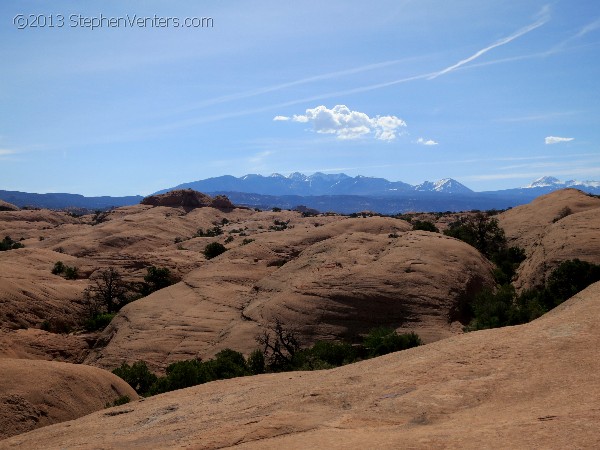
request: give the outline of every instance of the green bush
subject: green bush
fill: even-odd
[[[208,259],[211,259],[218,256],[228,250],[227,249],[223,244],[217,242],[214,242],[207,244],[203,252],[204,256]]]
[[[154,266],[147,267],[147,273],[144,277],[144,281],[140,283],[130,283],[129,288],[137,294],[130,298],[127,301],[133,301],[146,296],[158,290],[162,289],[171,285],[177,281],[171,273],[170,269],[164,267],[158,268]]]
[[[477,294],[471,306],[472,320],[465,329],[468,331],[514,325],[526,323],[537,318],[573,296],[591,284],[600,280],[600,266],[576,259],[561,262],[552,272],[548,278],[546,285],[525,291],[517,296],[513,287],[508,284],[501,286],[494,292],[490,290],[485,290]]]
[[[256,348],[249,356],[246,362],[249,372],[254,375],[265,373],[266,369],[264,355],[262,351]]]
[[[65,270],[65,266],[63,262],[61,261],[57,261],[59,262],[56,262],[51,271],[52,274],[57,275],[63,274]]]
[[[113,373],[121,378],[125,381],[140,395],[147,396],[151,388],[158,380],[157,376],[151,373],[144,361],[138,361],[130,365],[123,363],[120,367],[113,370],[112,373]]]
[[[1,241],[0,242],[0,251],[5,251],[15,249],[22,248],[25,246],[19,242],[13,240],[8,236],[7,236]]]
[[[74,280],[78,278],[78,269],[77,267],[65,266],[64,271],[64,277],[69,280]]]
[[[100,313],[102,314],[97,314],[90,317],[85,321],[84,326],[85,329],[90,332],[105,329],[116,315],[116,313]]]
[[[496,253],[502,250],[506,247],[506,240],[504,232],[498,223],[497,219],[488,216],[482,213],[476,213],[475,215],[466,217],[456,222],[451,223],[448,229],[444,231],[445,235],[459,239],[473,246],[489,259]]]
[[[416,220],[418,221],[413,222],[413,230],[418,230],[432,232],[439,232],[439,230],[435,225],[435,224],[429,221],[422,221]]]
[[[365,338],[363,342],[363,345],[367,351],[369,357],[381,356],[386,354],[411,348],[422,344],[422,342],[418,335],[413,332],[399,335],[393,328],[379,327],[372,330]]]
[[[196,232],[195,237],[215,237],[220,235],[223,234],[223,229],[219,226],[214,226],[213,228],[205,230],[201,228]]]
[[[106,403],[105,408],[120,406],[128,403],[131,401],[129,397],[130,396],[124,395],[122,396],[121,396],[116,399],[111,403],[110,402]]]

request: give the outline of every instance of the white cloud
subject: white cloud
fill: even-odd
[[[553,136],[549,136],[545,138],[545,144],[552,145],[550,144],[555,144],[563,142],[568,142],[574,140],[574,138],[559,137]]]
[[[273,121],[287,121],[291,119],[290,117],[278,115],[273,118]]]
[[[15,154],[18,153],[14,150],[8,149],[0,149],[0,156],[3,156]]]
[[[429,146],[433,146],[438,145],[438,142],[435,141],[430,139],[427,140],[423,138],[418,138],[417,143],[418,144]]]
[[[401,119],[395,116],[379,116],[369,117],[366,113],[350,110],[346,105],[337,105],[331,109],[322,105],[311,109],[307,109],[305,114],[294,115],[291,120],[300,123],[307,123],[311,122],[316,132],[322,134],[334,134],[339,139],[346,140],[359,138],[373,133],[374,137],[379,140],[390,141],[395,139],[400,127],[406,127],[406,123]]]

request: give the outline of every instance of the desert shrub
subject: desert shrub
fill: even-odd
[[[151,388],[159,378],[151,372],[144,361],[139,361],[132,364],[131,366],[124,362],[120,367],[113,370],[112,373],[118,376],[128,383],[139,395],[147,396]]]
[[[421,221],[417,220],[412,223],[413,225],[413,230],[418,230],[432,232],[439,232],[439,229],[432,222],[428,221]]]
[[[576,259],[561,262],[552,272],[545,285],[525,291],[517,296],[514,288],[510,285],[503,285],[495,291],[485,290],[479,293],[475,298],[471,306],[472,320],[466,328],[467,331],[499,327],[526,323],[539,317],[595,282],[600,280],[600,266]]]
[[[484,289],[476,295],[471,306],[472,308],[472,313],[474,317],[466,329],[468,331],[484,329],[495,328],[512,324],[515,313],[513,305],[515,296],[515,291],[512,285],[503,285],[495,292],[490,289]]]
[[[66,334],[70,333],[73,329],[73,323],[61,317],[52,317],[43,321],[40,325],[40,329],[51,333],[62,334]]]
[[[265,360],[264,355],[262,351],[257,349],[251,353],[247,359],[246,364],[250,373],[254,375],[265,373],[266,369]]]
[[[272,210],[272,212],[281,212],[282,210],[281,208],[277,207],[273,207]]]
[[[101,330],[105,329],[116,315],[116,313],[99,313],[101,314],[96,314],[89,317],[84,323],[84,328],[88,331],[92,332],[93,331]]]
[[[78,278],[79,272],[78,274],[78,269],[77,267],[65,266],[64,271],[64,277],[69,280],[74,280]]]
[[[337,367],[354,362],[357,360],[357,353],[353,346],[347,343],[319,341],[312,346],[297,353],[294,358],[294,368],[298,370],[316,370]]]
[[[285,259],[277,259],[267,263],[267,267],[281,267],[287,263],[289,261]]]
[[[220,235],[223,234],[223,229],[219,226],[214,226],[213,228],[205,230],[201,228],[196,232],[195,237],[215,237]]]
[[[283,323],[279,318],[275,318],[268,328],[256,337],[256,341],[261,347],[268,370],[275,372],[289,370],[294,366],[293,361],[295,354],[301,350],[298,334],[295,330],[286,328]]]
[[[144,295],[148,295],[151,293],[169,286],[173,284],[175,280],[169,268],[163,267],[151,266],[147,268],[147,273],[144,277],[144,283],[142,284],[141,293]]]
[[[508,248],[504,247],[492,255],[492,260],[496,266],[494,273],[496,282],[501,285],[510,283],[520,264],[526,259],[526,255],[524,249],[517,247],[510,247]]]
[[[250,242],[254,242],[254,239],[246,238],[245,237],[240,245],[241,246],[243,246],[252,243]]]
[[[65,270],[65,266],[63,262],[61,261],[57,261],[54,265],[51,271],[51,273],[55,275],[59,275],[63,274]]]
[[[236,351],[229,349],[225,349],[216,354],[214,358],[203,363],[206,369],[208,377],[207,381],[211,381],[221,379],[226,379],[249,375],[250,373],[243,355]]]
[[[7,236],[1,241],[0,242],[0,251],[4,251],[16,249],[25,247],[24,246],[24,245],[19,242],[13,240],[8,236]]]
[[[273,225],[269,226],[269,230],[278,231],[282,231],[288,228],[289,226],[289,220],[287,221],[274,220]]]
[[[547,293],[546,305],[549,309],[563,302],[593,283],[600,280],[600,265],[594,264],[576,259],[563,262],[552,271],[546,283]]]
[[[234,241],[234,237],[233,236],[229,236],[225,239],[224,243],[226,244],[230,243]]]
[[[208,259],[211,259],[220,255],[226,251],[227,251],[227,249],[223,244],[216,242],[211,243],[207,244],[203,252],[204,256]]]
[[[115,407],[116,406],[120,406],[128,403],[132,400],[127,395],[123,395],[114,400],[111,404],[111,402],[106,403],[105,408]]]
[[[116,269],[112,268],[99,270],[90,280],[90,284],[84,292],[84,305],[87,310],[89,317],[105,312],[110,314],[116,312],[128,302],[129,286],[122,278],[121,274]]]
[[[564,218],[572,214],[573,213],[571,209],[567,206],[565,206],[559,211],[557,215],[552,221],[554,223],[555,223]]]
[[[94,226],[104,222],[108,220],[109,212],[110,211],[106,211],[96,210],[93,217],[92,216],[92,220],[91,224]]]
[[[369,357],[381,356],[389,353],[403,350],[423,344],[418,335],[413,332],[399,335],[393,328],[379,327],[374,329],[364,338],[363,345],[367,351]]]
[[[497,219],[488,216],[482,213],[477,213],[475,215],[463,218],[456,222],[450,224],[448,229],[444,231],[445,235],[459,239],[473,246],[489,259],[491,259],[492,255],[502,250],[506,247],[506,240],[504,232],[498,223]]]

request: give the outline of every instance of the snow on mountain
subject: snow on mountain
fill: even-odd
[[[582,189],[583,188],[589,188],[596,189],[600,188],[600,182],[587,180],[586,181],[572,180],[562,181],[554,177],[550,176],[545,176],[535,180],[530,184],[524,187],[525,189],[538,188],[545,188],[558,189],[570,187]]]
[[[551,187],[563,187],[564,183],[554,177],[549,176],[545,176],[539,178],[535,180],[527,186],[523,188],[530,188]]]
[[[446,178],[434,182],[426,181],[414,187],[415,191],[426,192],[436,192],[456,194],[460,194],[469,193],[473,192],[473,191],[455,180],[450,178]]]

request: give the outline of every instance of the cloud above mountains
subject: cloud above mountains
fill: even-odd
[[[405,121],[395,116],[377,116],[371,117],[365,113],[351,110],[346,105],[337,105],[330,109],[325,106],[321,105],[314,108],[306,109],[305,114],[295,115],[291,117],[283,116],[274,116],[274,121],[291,121],[299,123],[312,123],[315,131],[321,134],[334,134],[338,139],[345,140],[355,139],[371,135],[377,140],[390,141],[394,140],[401,131],[406,125]]]
[[[422,145],[429,146],[433,146],[438,145],[438,142],[435,141],[431,139],[425,139],[421,137],[417,139],[416,143]]]
[[[573,138],[551,136],[549,136],[545,138],[545,144],[549,145],[553,144],[557,144],[559,143],[572,141],[575,139]]]

